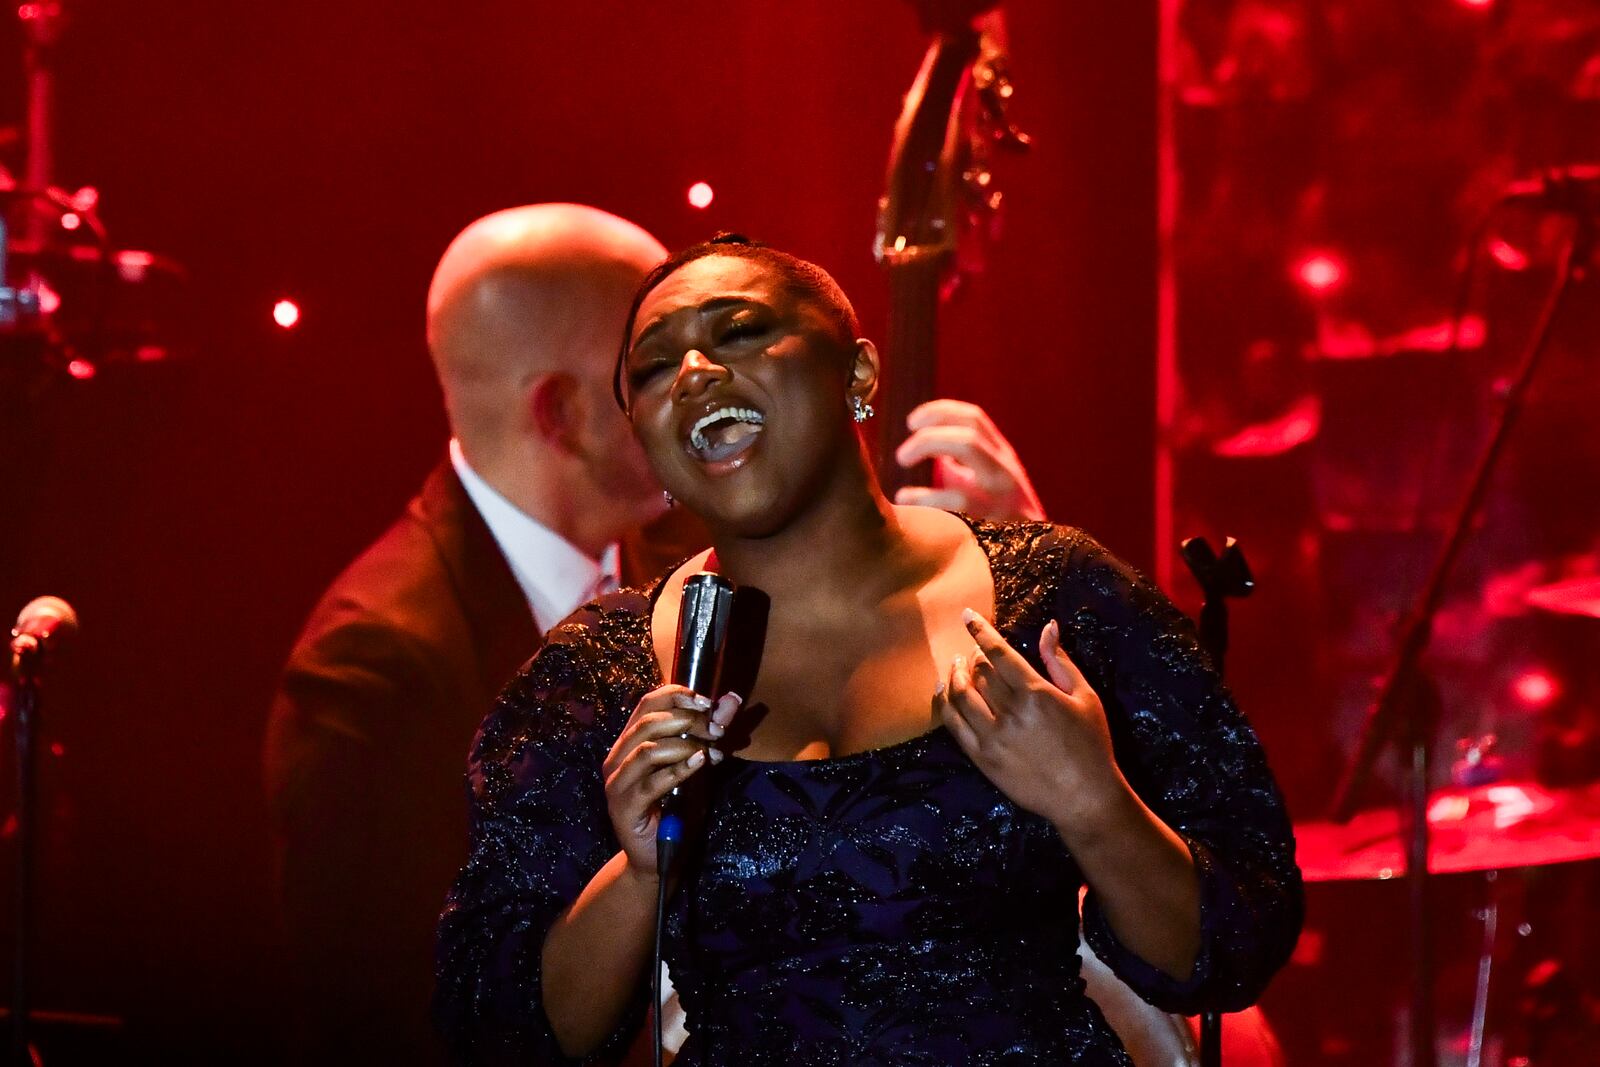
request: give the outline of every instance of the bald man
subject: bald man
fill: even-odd
[[[542,633],[599,590],[614,585],[631,554],[618,546],[664,509],[663,498],[610,394],[610,373],[632,289],[665,250],[642,229],[603,211],[574,205],[541,205],[502,211],[473,223],[448,247],[427,297],[427,336],[454,434],[449,449],[399,520],[332,583],[289,657],[269,721],[264,770],[279,843],[280,885],[299,1027],[295,1062],[416,1064],[445,1062],[429,1022],[433,932],[443,895],[465,858],[464,760],[474,732],[496,693],[537,647]]]
[[[649,578],[703,543],[672,516],[640,535],[666,504],[610,391],[613,363],[634,287],[666,251],[641,228],[595,208],[548,203],[501,211],[474,222],[452,242],[435,271],[427,302],[427,336],[453,434],[447,453],[398,521],[337,578],[314,611],[288,660],[268,725],[264,770],[278,838],[280,885],[298,1027],[294,1063],[432,1064],[446,1060],[429,1022],[433,930],[446,891],[466,857],[465,759],[474,733],[495,695],[540,644],[542,634],[601,589]],[[979,408],[937,400],[912,415],[913,434],[897,455],[906,464],[933,457],[940,465],[947,489],[903,491],[902,502],[926,502],[993,516],[1043,514],[1015,453]]]

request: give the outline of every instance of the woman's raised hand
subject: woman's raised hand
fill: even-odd
[[[962,616],[978,647],[969,661],[958,655],[936,702],[943,722],[978,768],[1017,805],[1049,820],[1064,832],[1089,831],[1096,816],[1127,795],[1130,790],[1115,762],[1106,717],[1099,697],[1060,645],[1058,624],[1050,621],[1041,636],[1040,651],[1049,678],[1041,676],[984,618],[968,609]]]
[[[741,703],[739,695],[728,693],[714,703],[682,686],[668,684],[644,694],[603,764],[608,810],[614,829],[630,867],[638,874],[656,874],[656,832],[661,798],[707,763],[719,763],[724,754],[716,746]]]

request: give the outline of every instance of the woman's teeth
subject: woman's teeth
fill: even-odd
[[[704,461],[715,462],[730,458],[743,450],[761,431],[765,417],[758,411],[749,408],[731,407],[719,409],[700,418],[691,429],[689,437],[690,446]]]

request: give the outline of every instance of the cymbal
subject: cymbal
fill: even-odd
[[[1535,587],[1527,592],[1525,599],[1529,605],[1553,613],[1583,616],[1600,620],[1600,577],[1590,576]]]
[[[1600,858],[1600,782],[1573,789],[1552,789],[1530,782],[1510,781],[1463,789],[1437,791],[1429,801],[1430,872],[1444,874],[1536,866]],[[1398,815],[1392,808],[1360,812],[1346,825],[1321,821],[1298,824],[1295,829],[1299,863],[1307,882],[1402,878],[1406,867]]]
[[[123,281],[138,282],[153,274],[183,277],[187,274],[182,264],[170,257],[137,249],[105,249],[93,244],[56,242],[41,247],[37,242],[15,239],[9,249],[20,264],[42,264],[54,263],[95,268],[109,259]]]

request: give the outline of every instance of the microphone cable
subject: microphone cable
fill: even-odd
[[[676,864],[682,836],[682,820],[676,813],[667,812],[661,815],[657,835],[657,864],[658,882],[651,980],[651,1016],[654,1022],[653,1059],[654,1067],[663,1067],[664,1028],[662,994],[663,951],[669,877]]]

